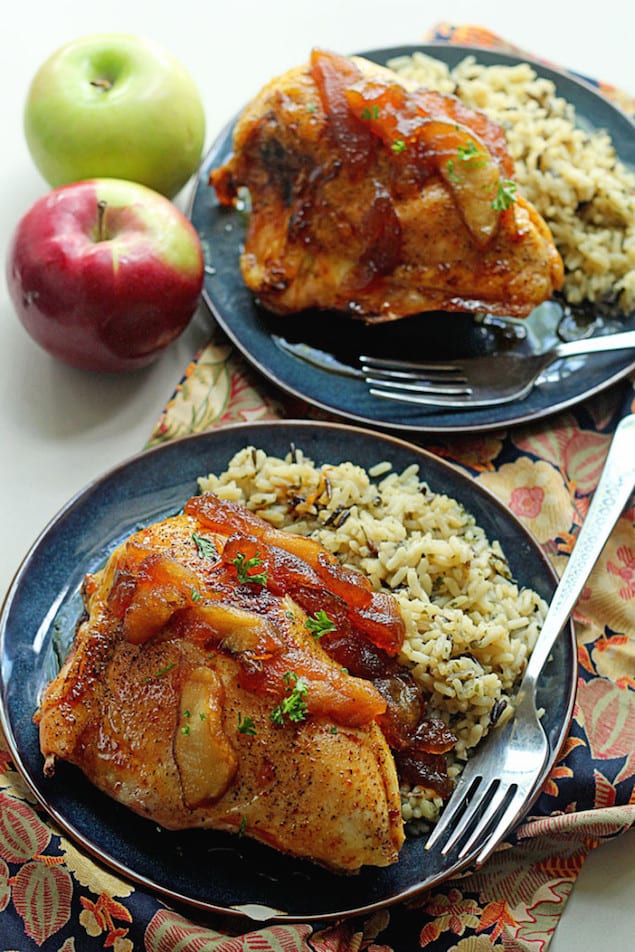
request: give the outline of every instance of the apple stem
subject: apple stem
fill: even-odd
[[[102,241],[106,240],[105,219],[105,214],[107,206],[107,202],[101,198],[97,204],[98,215],[97,232],[97,240]]]
[[[112,82],[107,79],[100,79],[96,80],[91,80],[89,84],[100,89],[109,90],[113,86]]]

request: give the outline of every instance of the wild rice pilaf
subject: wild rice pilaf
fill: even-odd
[[[443,718],[460,738],[449,771],[455,777],[466,755],[488,731],[492,720],[509,712],[509,699],[542,624],[546,606],[536,592],[516,586],[499,543],[488,539],[465,508],[446,495],[431,491],[421,478],[416,464],[397,474],[384,462],[367,471],[350,462],[318,467],[298,450],[284,459],[268,456],[263,450],[247,447],[234,456],[225,472],[200,478],[200,489],[243,504],[279,528],[314,537],[345,564],[364,571],[376,588],[391,589],[399,603],[407,628],[402,660],[411,667],[426,699],[430,714]],[[429,790],[402,788],[402,808],[405,821],[436,819],[442,801]]]
[[[573,305],[584,301],[616,303],[625,314],[635,310],[635,173],[619,160],[607,131],[583,129],[572,105],[557,95],[553,82],[539,76],[529,64],[480,66],[473,56],[466,57],[451,71],[445,63],[418,52],[412,56],[393,59],[389,66],[420,85],[456,95],[470,107],[480,109],[504,127],[510,152],[516,163],[516,179],[520,189],[547,221],[565,265],[564,295]]]

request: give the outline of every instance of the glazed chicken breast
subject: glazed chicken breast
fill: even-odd
[[[392,595],[373,591],[363,575],[345,568],[316,542],[280,531],[241,507],[207,494],[189,500],[183,513],[136,532],[113,552],[103,569],[86,577],[84,587],[86,617],[80,622],[68,660],[45,691],[35,717],[47,774],[59,758],[77,765],[97,787],[140,814],[169,829],[204,827],[241,833],[291,855],[307,858],[339,872],[355,872],[365,865],[385,866],[396,862],[404,838],[396,757],[426,782],[448,791],[443,754],[456,740],[443,726],[427,721],[420,693],[397,658],[405,627]]]
[[[210,181],[221,204],[233,205],[243,189],[248,189],[251,209],[246,240],[240,264],[244,281],[265,307],[282,316],[312,308],[341,311],[369,322],[386,321],[431,310],[464,311],[523,317],[562,286],[564,268],[548,227],[536,210],[518,193],[503,130],[483,114],[467,108],[456,98],[413,86],[393,72],[362,58],[349,58],[315,49],[307,66],[294,68],[269,83],[244,110],[234,130],[233,153],[227,163],[211,172]]]

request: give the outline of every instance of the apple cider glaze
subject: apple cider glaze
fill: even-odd
[[[361,573],[344,567],[317,542],[277,530],[241,506],[205,494],[191,499],[181,514],[137,532],[114,552],[103,570],[86,578],[84,594],[88,617],[81,622],[67,663],[48,687],[36,716],[46,771],[51,772],[58,758],[77,764],[98,787],[136,811],[169,828],[210,827],[244,833],[292,855],[307,857],[342,872],[395,862],[403,840],[398,771],[447,795],[450,788],[444,757],[456,737],[441,721],[427,718],[420,690],[397,658],[405,627],[392,595],[375,591]]]
[[[478,311],[523,318],[562,285],[563,267],[548,227],[533,206],[516,193],[512,159],[507,150],[502,128],[479,112],[466,108],[457,98],[421,89],[391,71],[360,58],[347,58],[315,49],[307,66],[297,68],[270,82],[244,111],[234,130],[234,152],[226,164],[211,173],[210,180],[221,204],[234,205],[242,187],[249,190],[251,211],[241,269],[246,284],[273,313],[288,314],[310,308],[334,309],[375,323],[431,310]]]

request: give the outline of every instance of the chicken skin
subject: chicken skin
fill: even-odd
[[[234,130],[233,153],[225,165],[211,171],[210,181],[221,204],[233,205],[244,187],[249,190],[251,210],[244,251],[240,263],[244,281],[265,307],[281,316],[312,308],[335,310],[371,322],[387,321],[431,310],[477,312],[524,317],[562,286],[563,265],[545,221],[516,190],[513,162],[507,150],[503,130],[483,114],[463,106],[457,98],[415,87],[392,72],[360,57],[350,58],[315,49],[307,66],[292,69],[269,83],[244,110]]]
[[[209,828],[241,833],[291,855],[307,858],[338,872],[355,872],[365,865],[385,866],[396,862],[404,837],[398,780],[392,747],[410,762],[413,755],[432,783],[443,785],[443,754],[455,740],[450,732],[426,721],[423,703],[397,659],[405,628],[393,596],[373,591],[362,574],[344,568],[316,542],[277,530],[241,507],[208,494],[190,499],[183,513],[136,532],[113,552],[104,568],[84,580],[85,617],[80,622],[69,658],[45,690],[36,716],[46,773],[53,773],[57,758],[76,764],[99,789],[168,829]]]

